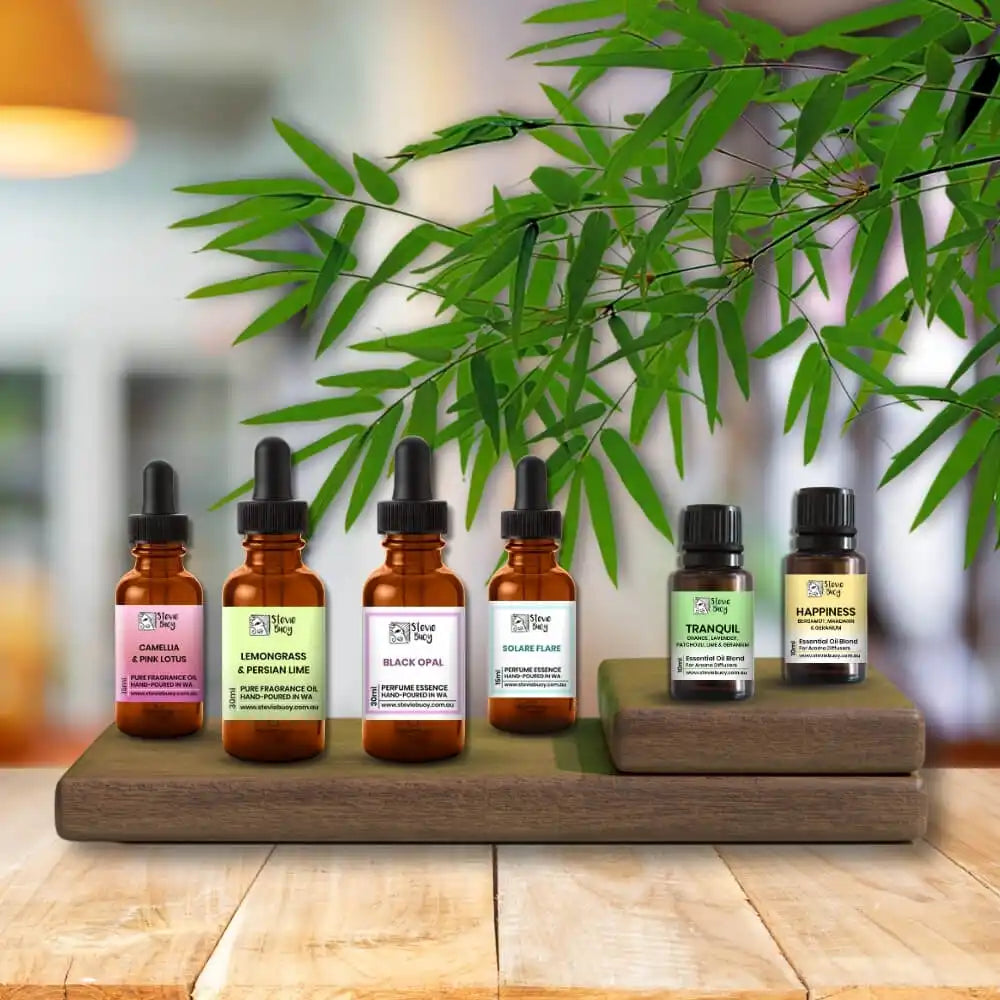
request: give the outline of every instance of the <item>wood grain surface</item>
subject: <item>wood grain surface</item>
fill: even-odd
[[[668,661],[662,658],[604,660],[598,671],[599,707],[612,759],[619,770],[630,773],[825,774],[903,774],[918,770],[924,762],[925,728],[921,712],[883,675],[870,667],[868,679],[859,685],[791,686],[780,681],[780,659],[756,659],[756,695],[745,702],[679,702],[667,695]]]
[[[726,866],[710,846],[516,846],[499,846],[497,859],[498,952],[501,1000],[565,1000],[620,1000],[649,997],[679,1000],[718,996],[755,1000],[806,1000],[806,991]]]
[[[599,720],[588,719],[566,733],[545,737],[520,737],[498,732],[479,719],[470,724],[469,750],[459,758],[425,765],[399,765],[370,759],[359,749],[359,722],[334,719],[329,726],[327,752],[315,760],[289,765],[257,765],[230,759],[220,747],[217,723],[193,739],[154,742],[131,740],[110,727],[58,783],[55,818],[61,836],[73,840],[188,842],[559,842],[902,841],[921,837],[925,829],[927,801],[920,776],[661,776],[617,774],[610,760]]]
[[[1000,898],[931,845],[736,846],[719,848],[721,855],[813,997],[843,1000],[882,1000],[958,998],[984,1000],[1000,997]]]
[[[29,783],[3,782],[5,817],[14,819],[12,827],[2,826],[0,870],[8,863],[8,830],[15,829],[31,844],[0,880],[0,998],[8,1000],[114,1000],[135,996],[150,1000],[187,1000],[196,978],[269,853],[270,847],[173,846],[93,844],[68,844],[58,839],[52,823],[51,800],[56,771],[26,771]]]
[[[385,1000],[394,996],[410,1000],[493,1000],[498,993],[494,926],[492,850],[486,846],[339,846],[286,846],[277,848],[198,980],[193,1000],[307,1000],[334,997],[356,1000]]]

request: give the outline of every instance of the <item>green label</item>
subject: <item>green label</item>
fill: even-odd
[[[699,591],[674,591],[671,595],[670,641],[671,677],[675,680],[719,680],[752,679],[754,675],[753,644],[753,592]]]
[[[326,668],[325,607],[225,607],[222,616],[222,715],[225,720],[317,720],[326,718]]]

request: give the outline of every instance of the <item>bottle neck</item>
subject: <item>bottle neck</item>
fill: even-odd
[[[555,539],[509,539],[505,545],[508,566],[523,573],[531,575],[544,573],[557,568],[556,553],[559,545]]]
[[[794,544],[797,551],[805,552],[824,553],[836,552],[840,553],[853,551],[855,546],[855,536],[839,534],[795,534],[794,539]]]
[[[244,538],[243,545],[246,552],[245,566],[259,573],[289,573],[303,566],[302,551],[306,542],[300,534],[249,534]]]
[[[184,572],[183,559],[187,551],[185,545],[178,543],[136,543],[131,550],[135,560],[134,567],[136,572],[149,577],[169,577]]]
[[[385,565],[395,573],[423,574],[442,568],[444,564],[442,554],[445,543],[440,534],[388,534],[384,536],[382,544],[386,551]]]
[[[680,559],[681,568],[690,569],[740,568],[743,564],[743,553],[717,550],[683,550]]]

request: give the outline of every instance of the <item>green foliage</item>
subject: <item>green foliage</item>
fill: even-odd
[[[501,112],[456,123],[399,150],[386,165],[363,155],[337,156],[285,122],[273,126],[307,176],[226,180],[177,189],[223,201],[175,226],[217,229],[205,245],[258,268],[191,292],[192,299],[253,292],[270,298],[236,341],[259,337],[301,313],[320,357],[339,345],[378,356],[369,367],[330,366],[317,382],[326,395],[248,419],[247,423],[330,422],[334,427],[294,457],[336,456],[310,508],[314,526],[338,497],[347,493],[346,527],[352,525],[386,475],[393,445],[405,433],[420,433],[437,448],[456,446],[469,483],[466,524],[475,517],[495,468],[538,448],[546,453],[552,489],[565,508],[564,561],[570,563],[584,531],[592,532],[608,575],[617,581],[618,545],[608,484],[617,480],[658,533],[673,538],[658,469],[646,465],[639,449],[656,419],[663,419],[678,474],[685,468],[685,419],[699,406],[712,430],[751,397],[753,368],[785,353],[797,355],[785,413],[785,433],[802,433],[803,460],[809,463],[829,433],[831,400],[846,392],[851,411],[840,432],[886,402],[928,412],[923,430],[890,459],[885,484],[920,462],[940,463],[913,523],[916,528],[970,477],[966,562],[980,550],[1000,499],[999,321],[989,295],[1000,276],[993,250],[1000,189],[1000,10],[978,0],[893,0],[793,36],[737,11],[710,17],[690,1],[582,0],[545,8],[528,20],[549,35],[515,54],[568,68],[565,87],[541,86],[551,117]],[[530,141],[544,158],[514,194],[495,188],[484,212],[455,226],[425,218],[404,199],[404,177],[423,160],[509,140]],[[914,323],[941,320],[944,338],[975,332],[959,365],[932,385],[898,385],[892,373]],[[586,110],[591,86],[619,66],[647,74],[651,100],[619,122],[592,121]],[[435,323],[374,334],[362,322],[368,300],[391,293],[437,303]],[[381,212],[408,218],[412,226],[382,257],[372,259],[365,236]],[[771,134],[766,163],[733,153],[728,135],[753,113],[754,128]],[[902,234],[907,274],[886,294],[877,285],[886,245],[896,231]],[[931,246],[922,189],[943,191],[953,210],[945,233]],[[807,288],[845,304],[843,322],[814,327],[802,300]],[[850,239],[850,275],[831,288],[834,222]],[[747,310],[751,295],[776,302],[777,330],[751,330]],[[709,188],[706,162],[715,156],[743,172],[742,181]],[[279,238],[288,229],[307,235],[315,251],[290,250]],[[603,380],[613,371],[626,391],[609,392]],[[219,504],[246,493],[246,482]]]

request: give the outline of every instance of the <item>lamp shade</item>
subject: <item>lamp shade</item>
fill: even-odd
[[[0,177],[62,177],[108,170],[126,159],[134,142],[131,122],[116,113],[110,77],[94,46],[83,11],[75,0],[0,0]]]

